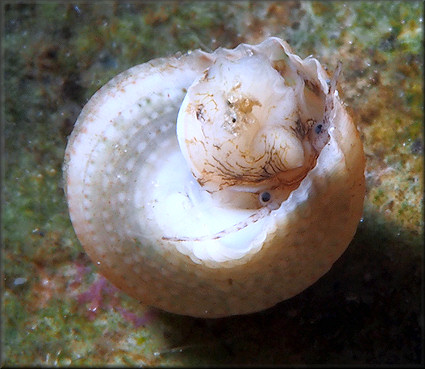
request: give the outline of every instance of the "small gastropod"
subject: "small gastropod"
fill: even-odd
[[[299,293],[325,274],[344,251],[353,237],[362,213],[365,188],[364,172],[365,160],[361,141],[356,128],[340,100],[336,88],[337,71],[331,79],[315,57],[302,59],[293,53],[288,44],[279,38],[271,37],[257,45],[242,44],[234,49],[219,48],[213,54],[195,50],[184,55],[158,59],[133,67],[115,77],[95,94],[81,112],[67,146],[64,167],[67,198],[71,220],[79,240],[102,274],[120,288],[144,303],[175,313],[203,317],[217,317],[255,312],[272,306]]]

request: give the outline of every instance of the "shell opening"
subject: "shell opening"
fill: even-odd
[[[272,227],[267,219],[273,211],[278,211],[315,165],[322,149],[329,140],[329,129],[334,107],[336,81],[329,80],[315,59],[309,58],[302,62],[281,45],[240,48],[240,52],[232,55],[224,50],[195,78],[187,90],[177,116],[177,142],[179,151],[167,156],[164,162],[158,162],[161,156],[155,157],[148,172],[141,174],[141,179],[153,174],[152,168],[159,168],[149,194],[143,193],[144,202],[150,204],[152,224],[164,230],[162,240],[173,242],[180,251],[204,260],[222,253],[230,253],[234,259],[260,244],[266,228]],[[162,142],[163,151],[174,152],[174,142]]]

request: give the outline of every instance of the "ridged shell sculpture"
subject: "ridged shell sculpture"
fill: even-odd
[[[118,287],[145,304],[175,313],[200,317],[220,317],[259,311],[298,294],[325,274],[344,251],[353,237],[362,214],[365,189],[363,147],[356,128],[340,100],[335,86],[338,70],[331,79],[315,57],[302,59],[292,52],[288,44],[273,36],[257,45],[242,44],[232,50],[221,48],[212,53],[196,50],[183,55],[157,59],[131,68],[115,77],[95,94],[85,106],[69,139],[65,159],[65,188],[72,224],[81,243],[102,274]]]

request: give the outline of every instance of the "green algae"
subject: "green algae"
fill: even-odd
[[[130,366],[238,364],[418,364],[423,356],[420,295],[423,239],[423,3],[418,1],[346,2],[237,2],[223,2],[124,2],[2,4],[4,22],[2,35],[4,86],[3,126],[4,156],[2,223],[3,259],[2,309],[3,333],[3,365],[36,365],[59,366],[126,365]],[[74,235],[68,215],[62,188],[62,164],[66,140],[83,105],[98,88],[119,72],[150,59],[200,47],[209,51],[219,46],[233,47],[241,42],[258,42],[268,35],[277,35],[287,40],[300,56],[315,55],[332,71],[339,59],[343,61],[343,74],[339,83],[341,94],[362,134],[367,160],[367,193],[363,220],[351,246],[330,272],[317,283],[298,296],[264,312],[247,316],[208,321],[159,313],[144,325],[136,327],[122,311],[128,311],[142,316],[147,308],[119,292],[102,293],[99,305],[78,300],[98,281],[98,277]]]
[[[101,333],[100,329],[96,331],[90,328],[85,320],[70,311],[70,306],[58,300],[52,300],[50,306],[43,309],[36,314],[30,314],[18,296],[11,294],[6,294],[5,297],[7,297],[4,308],[6,328],[4,334],[19,350],[17,352],[12,345],[6,345],[5,355],[8,359],[8,365],[18,365],[22,364],[22,352],[31,353],[32,365],[55,366],[59,366],[68,365],[73,362],[77,363],[78,358],[76,352],[81,352],[81,349],[76,351],[68,344],[75,342],[96,338]],[[84,337],[80,336],[83,332]],[[84,329],[80,328],[84,325]]]

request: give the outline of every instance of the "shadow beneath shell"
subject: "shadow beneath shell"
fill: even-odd
[[[159,317],[167,327],[168,346],[159,351],[157,356],[180,355],[179,359],[188,365],[228,364],[233,365],[350,364],[420,364],[422,356],[422,314],[421,297],[423,241],[421,235],[401,230],[396,224],[389,224],[380,214],[368,214],[360,224],[356,235],[348,249],[327,274],[302,293],[267,310],[249,315],[215,319],[201,319],[162,313]]]

